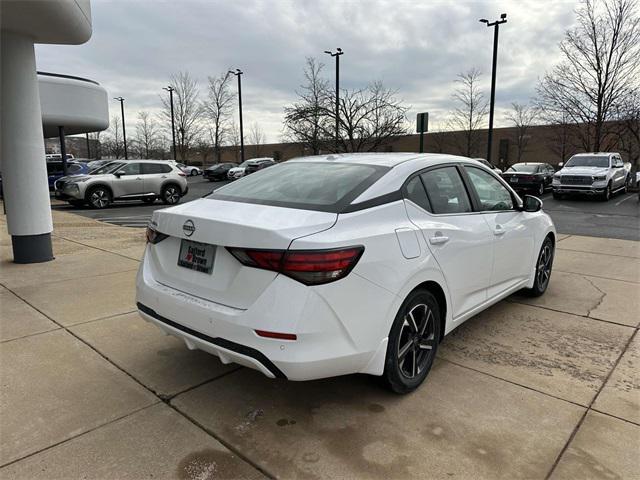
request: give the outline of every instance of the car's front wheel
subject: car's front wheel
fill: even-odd
[[[612,191],[611,190],[611,183],[609,183],[606,188],[604,192],[601,197],[602,201],[606,201],[610,200]]]
[[[161,195],[163,203],[168,205],[172,205],[176,204],[180,201],[181,195],[180,189],[177,185],[169,184],[163,188]]]
[[[111,192],[107,188],[102,186],[92,188],[87,195],[87,200],[90,206],[97,209],[102,209],[107,207],[111,203],[112,199]]]
[[[440,309],[434,296],[426,290],[416,290],[410,294],[401,307],[393,323],[389,336],[383,378],[387,386],[394,392],[402,394],[411,392],[423,382],[430,370],[434,361],[440,337]]]
[[[533,287],[526,290],[530,295],[535,297],[540,296],[545,292],[548,286],[551,274],[554,256],[554,245],[551,238],[547,237],[542,244],[536,264],[535,269],[535,278]]]

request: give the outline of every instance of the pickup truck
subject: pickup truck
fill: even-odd
[[[619,154],[610,152],[600,152],[598,153],[589,153],[577,154],[571,157],[554,176],[552,181],[553,197],[557,199],[566,194],[578,194],[595,195],[606,201],[615,193],[626,190],[628,173]]]

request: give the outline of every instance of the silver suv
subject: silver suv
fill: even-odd
[[[91,207],[100,209],[109,206],[113,201],[138,199],[150,204],[159,198],[166,204],[170,205],[177,204],[188,191],[186,176],[173,162],[154,160],[130,160],[126,161],[113,161],[85,175],[75,175],[64,177],[55,182],[55,194],[56,198],[68,201],[71,205],[78,206],[86,203]]]
[[[612,194],[618,191],[626,191],[627,170],[619,154],[615,153],[600,152],[573,155],[553,177],[552,185],[554,198],[559,198],[564,194],[578,193],[579,194],[596,195],[605,200],[609,200]]]

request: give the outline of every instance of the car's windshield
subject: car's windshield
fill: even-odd
[[[217,190],[207,198],[286,207],[333,212],[337,213],[388,171],[387,167],[357,164],[333,163],[290,162],[262,170]]]
[[[91,175],[95,175],[106,174],[111,173],[124,165],[124,162],[111,162],[96,169],[88,173]]]
[[[532,173],[536,173],[538,169],[538,165],[526,164],[514,164],[507,169],[507,172],[511,171],[512,172]]]
[[[605,168],[609,167],[609,158],[605,156],[573,156],[566,162],[565,167],[576,167],[580,166],[587,167],[601,167]]]

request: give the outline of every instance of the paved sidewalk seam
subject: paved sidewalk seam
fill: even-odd
[[[640,257],[627,255],[616,254],[600,252],[595,252],[588,250],[582,250],[567,248],[558,248],[558,250],[561,250],[582,253],[586,253],[605,256],[610,256],[626,258],[638,260],[640,260]]]
[[[238,365],[237,368],[232,369],[212,378],[210,378],[176,393],[169,395],[157,395],[162,399],[167,402],[169,402],[178,396],[191,391],[209,383],[219,380],[242,369],[242,366]]]
[[[170,402],[163,399],[162,396],[149,387],[145,385],[135,377],[115,363],[109,358],[83,339],[67,328],[63,326],[36,307],[31,304],[8,287],[4,287],[15,295],[57,325],[63,330],[89,348],[115,368],[123,373],[154,396],[159,400],[151,405],[156,405],[159,401],[167,405],[194,425],[219,442],[231,452],[260,472],[272,479],[276,479],[277,477],[264,469],[264,468],[235,448],[201,425],[183,412],[173,406]],[[228,372],[208,381],[212,381],[224,376],[229,372]],[[229,373],[237,372],[237,369]]]
[[[160,399],[157,402],[138,408],[126,414],[91,428],[85,431],[78,433],[60,441],[36,451],[30,453],[22,457],[12,460],[6,464],[0,465],[0,470],[21,461],[29,458],[33,456],[51,449],[88,434],[113,423],[124,419],[148,408],[150,408],[162,403]]]
[[[100,251],[117,255],[126,259],[135,261],[140,263],[141,259],[128,256],[121,253],[109,250],[92,245],[90,245],[71,239],[65,237],[57,234],[53,231],[52,236],[61,239],[80,245]],[[125,227],[119,227],[122,228],[127,228]]]
[[[609,320],[602,319],[585,315],[565,311],[556,309],[546,306],[533,304],[507,298],[505,301],[515,304],[521,305],[525,305],[531,307],[538,308],[551,311],[558,313],[574,316],[605,323],[628,328],[636,330],[640,327],[639,325],[634,326],[620,323]],[[590,309],[594,310],[595,308]]]
[[[135,309],[130,311],[109,315],[102,317],[89,320],[77,323],[69,324],[67,328],[71,328],[99,321],[106,320],[121,316],[133,314],[139,312],[137,311],[139,310]]]
[[[555,460],[550,470],[544,480],[549,480],[556,469],[562,458],[574,439],[576,435],[590,411],[597,411],[598,413],[607,415],[614,418],[618,418],[596,410],[591,408],[609,380],[611,376],[619,364],[623,356],[627,351],[637,333],[637,328],[627,341],[623,349],[609,371],[603,382],[585,410],[583,414],[572,432],[569,438]],[[633,422],[627,422],[634,424]]]
[[[587,275],[588,276],[596,278],[600,278],[614,281],[630,283],[635,284],[640,284],[640,282],[631,280],[626,280],[618,278],[614,278],[597,275],[591,274],[586,274],[583,272],[577,272],[558,269],[556,267],[555,271],[565,273],[569,273],[581,276]],[[583,253],[589,253],[587,252],[580,252]]]
[[[5,344],[18,340],[29,338],[36,336],[45,334],[58,331],[59,330],[63,328],[58,326],[57,325],[59,324],[56,324],[56,328],[53,328],[49,330],[33,333],[29,334],[19,337],[0,341],[0,344]]]
[[[630,424],[636,426],[640,427],[640,423],[635,422],[631,420],[608,413],[600,410],[596,408],[591,408],[590,410],[606,416],[611,417],[616,419]]]

